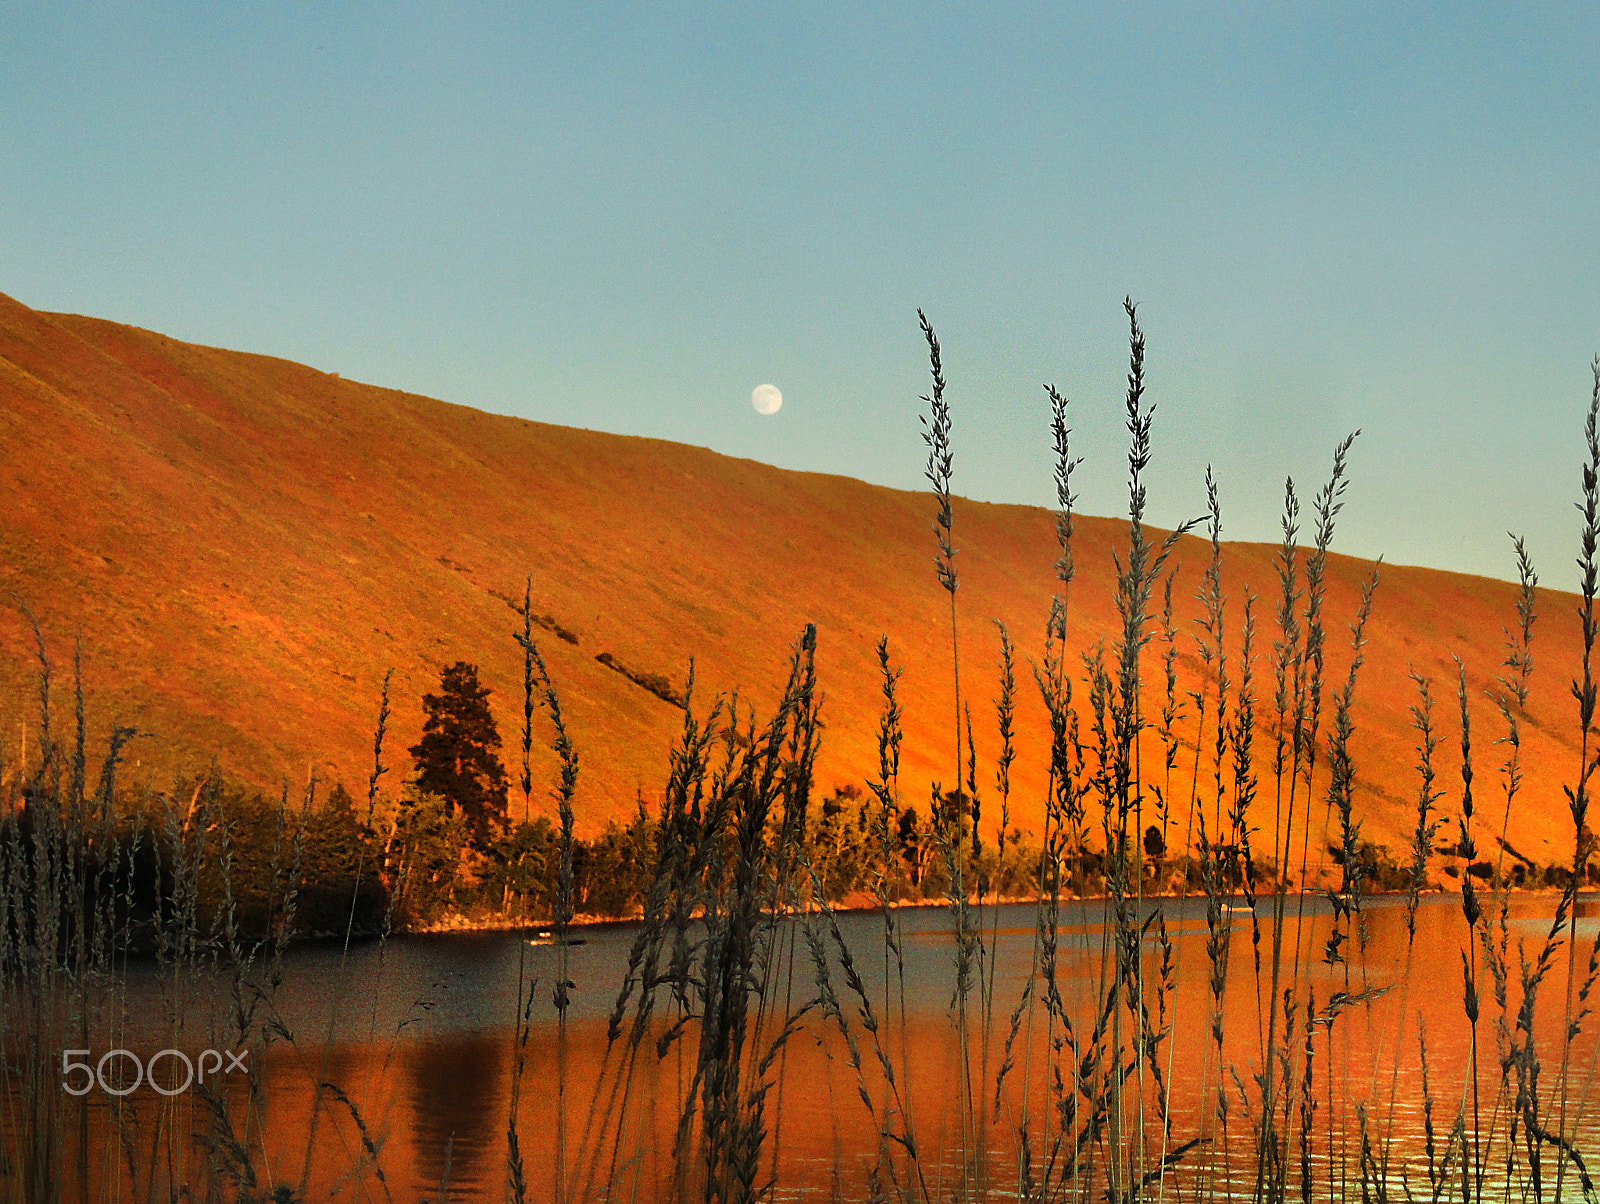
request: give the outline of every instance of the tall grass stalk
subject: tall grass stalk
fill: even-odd
[[[1145,533],[1146,487],[1142,476],[1150,461],[1154,406],[1145,404],[1144,362],[1145,340],[1132,299],[1124,299],[1130,347],[1126,402],[1126,424],[1130,439],[1128,458],[1128,549],[1112,556],[1117,575],[1116,606],[1121,625],[1112,715],[1111,765],[1101,778],[1110,791],[1102,795],[1109,899],[1116,932],[1115,993],[1122,994],[1121,1006],[1113,1009],[1111,1045],[1118,1058],[1125,1045],[1122,1023],[1125,1009],[1134,1028],[1132,1063],[1138,1089],[1134,1103],[1138,1132],[1129,1161],[1122,1160],[1125,1099],[1118,1081],[1110,1117],[1112,1192],[1129,1193],[1144,1175],[1145,1076],[1150,1070],[1146,1025],[1138,904],[1143,888],[1142,819],[1143,815],[1141,655],[1147,641],[1152,591],[1176,543],[1196,525],[1194,519],[1180,524],[1158,544],[1150,544]]]
[[[948,897],[955,931],[955,981],[952,1005],[957,1035],[963,1151],[978,1158],[962,1158],[962,1193],[969,1197],[974,1191],[974,1175],[980,1191],[984,1170],[981,1132],[982,1092],[974,1081],[968,1033],[968,1002],[973,980],[973,964],[982,949],[970,911],[965,870],[968,861],[959,819],[950,814],[952,803],[967,802],[972,864],[976,866],[979,850],[979,807],[975,785],[975,757],[968,741],[968,788],[962,800],[962,709],[956,595],[959,582],[954,560],[951,479],[953,456],[950,440],[950,410],[945,399],[940,345],[933,327],[920,308],[917,315],[928,350],[932,383],[931,393],[922,397],[930,412],[919,417],[929,454],[925,475],[932,489],[936,505],[933,527],[937,542],[936,579],[949,598],[954,719],[954,785],[948,797],[935,782],[929,800],[946,872]]]
[[[953,681],[954,685],[954,787],[959,790],[961,779],[961,709],[958,637],[956,619],[956,595],[958,580],[954,559],[957,550],[952,546],[953,517],[951,483],[953,456],[950,441],[950,409],[944,398],[945,382],[942,370],[940,345],[933,327],[920,308],[918,318],[928,349],[932,382],[931,393],[921,398],[929,407],[929,414],[919,416],[929,453],[925,476],[932,489],[936,503],[934,530],[938,550],[935,559],[936,577],[949,598]]]
[[[875,878],[875,896],[883,917],[882,949],[883,971],[883,999],[898,1002],[900,1082],[908,1085],[910,1080],[904,951],[903,942],[896,915],[895,902],[890,893],[889,868],[894,855],[890,825],[898,833],[900,752],[903,739],[903,712],[898,700],[898,683],[903,670],[891,667],[887,635],[880,637],[876,649],[883,701],[878,727],[878,777],[868,783],[879,804],[880,863]],[[902,1113],[903,1136],[898,1139],[908,1152],[915,1151],[913,1104],[908,1094],[899,1100]],[[894,975],[891,988],[891,959]],[[885,1075],[893,1083],[892,1072]]]
[[[297,1194],[303,1199],[307,1191],[321,1112],[321,1102],[325,1092],[337,1093],[365,1139],[366,1131],[359,1111],[338,1086],[327,1081],[328,1065],[343,995],[336,994],[330,1003],[327,1029],[313,1091],[312,1106]],[[386,673],[382,684],[379,713],[374,732],[373,768],[368,780],[366,826],[370,828],[378,797],[378,782],[390,769],[382,763],[383,746],[390,716],[389,693],[393,672],[392,667]],[[358,851],[350,904],[341,947],[339,980],[343,983],[364,870],[366,850],[363,845]],[[309,810],[314,801],[316,780],[314,771],[308,775],[305,809]],[[374,1001],[381,983],[370,984]],[[229,877],[225,872],[222,879],[227,882]]]
[[[570,994],[568,934],[575,910],[573,887],[573,832],[575,819],[573,804],[578,778],[578,755],[566,727],[558,696],[543,657],[526,626],[518,639],[533,667],[535,684],[549,714],[553,733],[551,742],[560,764],[560,779],[552,791],[560,822],[558,889],[555,914],[556,974],[552,997],[557,1014],[557,1123],[554,1170],[554,1197],[557,1202],[568,1199],[567,1164],[568,1014]]]
[[[1580,725],[1580,759],[1575,786],[1563,787],[1569,802],[1574,832],[1572,868],[1563,896],[1570,914],[1562,1048],[1558,1076],[1559,1103],[1556,1134],[1563,1152],[1571,1148],[1567,1130],[1571,1043],[1574,1035],[1574,992],[1577,985],[1577,952],[1576,895],[1593,849],[1593,836],[1587,831],[1591,777],[1600,765],[1600,749],[1591,746],[1596,707],[1596,685],[1591,662],[1600,622],[1595,616],[1595,597],[1600,588],[1600,562],[1596,559],[1600,540],[1600,356],[1591,365],[1593,384],[1585,431],[1587,459],[1582,472],[1582,499],[1578,506],[1584,520],[1580,537],[1580,627],[1583,647],[1581,663],[1582,681],[1572,683]],[[1555,1191],[1559,1199],[1566,1170],[1566,1160],[1558,1155]]]

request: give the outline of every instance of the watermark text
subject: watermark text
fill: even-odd
[[[94,1051],[87,1049],[62,1050],[62,1089],[73,1096],[83,1096],[98,1086],[102,1092],[115,1096],[127,1096],[144,1084],[163,1096],[177,1096],[197,1084],[238,1071],[248,1074],[247,1051],[205,1049],[194,1059],[177,1049],[162,1049],[145,1060],[129,1049],[117,1048],[105,1052],[95,1061],[91,1061]],[[157,1075],[158,1064],[163,1066],[163,1074]]]

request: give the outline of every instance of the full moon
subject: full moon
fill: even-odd
[[[751,403],[754,410],[759,414],[766,416],[774,415],[781,407],[783,400],[782,395],[778,388],[768,382],[755,387],[751,395]]]

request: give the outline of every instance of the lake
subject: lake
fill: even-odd
[[[171,1135],[204,1132],[252,1150],[234,1172],[260,1188],[307,1182],[311,1200],[505,1199],[512,1096],[530,1200],[551,1199],[558,1173],[573,1196],[653,1200],[669,1190],[679,1104],[693,1081],[697,1038],[692,1027],[657,1054],[678,1010],[663,997],[640,1045],[607,1041],[607,1023],[638,927],[627,924],[573,930],[584,943],[561,949],[510,933],[399,936],[380,944],[299,946],[288,953],[281,984],[256,1014],[274,1020],[274,1038],[230,1042],[232,998],[223,978],[180,981],[147,962],[126,968],[87,1042],[90,1063],[119,1047],[147,1062],[159,1049],[233,1051],[257,1078],[254,1099],[241,1070],[219,1075],[229,1131],[194,1090],[161,1097],[144,1082],[119,1109],[97,1083],[88,1093],[91,1177],[109,1199],[204,1180],[202,1152]],[[1069,1078],[1102,1024],[1107,1041],[1133,1042],[1138,1025],[1129,1007],[1102,1008],[1106,904],[1063,903],[1056,981],[1071,1034],[1051,1025],[1042,1004],[1020,1012],[997,1110],[996,1079],[1017,1004],[1030,979],[1041,996],[1033,905],[984,906],[982,974],[994,983],[988,1042],[977,988],[968,1004],[966,1055],[953,1016],[955,928],[948,908],[897,908],[905,981],[885,956],[880,914],[839,914],[895,1081],[891,1086],[833,948],[829,975],[862,1063],[858,1073],[838,1019],[814,1007],[772,1057],[762,1110],[761,1177],[776,1176],[775,1199],[863,1198],[875,1167],[937,1200],[962,1191],[1012,1199],[1019,1179],[1019,1133],[1029,1127],[1031,1174],[1039,1177],[1065,1098],[1087,1117],[1093,1092],[1052,1084],[1051,1050]],[[1363,1132],[1398,1194],[1402,1172],[1415,1192],[1428,1193],[1420,1038],[1426,1038],[1432,1122],[1439,1151],[1456,1116],[1496,1142],[1486,1193],[1498,1199],[1508,1127],[1494,1025],[1515,1034],[1521,941],[1532,959],[1547,932],[1555,896],[1513,896],[1507,922],[1511,983],[1505,1014],[1484,981],[1477,1100],[1468,1081],[1473,1033],[1462,1012],[1464,926],[1459,897],[1425,897],[1409,943],[1401,898],[1364,900],[1365,951],[1352,936],[1341,964],[1321,960],[1333,917],[1327,899],[1305,900],[1300,978],[1329,1020],[1312,1025],[1312,1085],[1285,1102],[1296,1128],[1309,1106],[1315,1139],[1309,1151],[1319,1199],[1354,1192]],[[1258,986],[1250,916],[1236,900],[1225,921],[1229,942],[1220,1052],[1215,1041],[1205,900],[1161,900],[1169,945],[1164,952],[1153,922],[1141,946],[1149,1029],[1166,1031],[1083,1156],[1107,1162],[1145,1133],[1142,1168],[1195,1139],[1161,1186],[1164,1197],[1249,1195],[1256,1163],[1250,1127],[1270,983],[1270,900],[1259,902],[1264,962]],[[758,1023],[762,1053],[787,1017],[818,993],[802,917],[780,923]],[[1567,968],[1563,946],[1543,987],[1533,1026],[1544,1068],[1538,1089],[1555,1098]],[[1600,1125],[1569,1117],[1589,1108],[1599,1026],[1589,1016],[1573,1048],[1568,1127],[1581,1152],[1600,1151]],[[572,986],[565,1035],[565,1092],[552,990],[563,954]],[[1578,912],[1580,981],[1600,919],[1586,900]],[[516,1087],[518,998],[533,983],[520,1089]],[[892,1138],[882,1159],[883,1127],[916,1140],[916,1165]],[[165,1055],[161,1081],[171,1089],[182,1060]],[[1300,1150],[1291,1142],[1290,1196],[1297,1198]],[[1303,995],[1292,1044],[1297,1057],[1305,1044]],[[120,1055],[105,1067],[110,1083],[133,1064]],[[1291,935],[1302,900],[1289,898]],[[334,1084],[313,1108],[317,1082]],[[1171,988],[1160,991],[1165,954]]]

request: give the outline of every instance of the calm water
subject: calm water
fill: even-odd
[[[517,1119],[532,1200],[548,1198],[556,1174],[558,1117],[566,1112],[567,1179],[600,1194],[608,1178],[618,1199],[655,1197],[670,1174],[677,1103],[693,1071],[693,1034],[658,1058],[650,1041],[625,1075],[625,1041],[608,1052],[605,1026],[636,930],[632,925],[581,930],[585,943],[565,950],[572,983],[563,1109],[552,993],[559,951],[510,933],[400,937],[378,946],[296,948],[269,1009],[282,1035],[247,1054],[265,1089],[252,1105],[239,1075],[226,1080],[234,1133],[261,1149],[253,1169],[259,1184],[310,1182],[312,1199],[437,1200],[441,1182],[452,1199],[502,1199],[515,1070],[514,1023],[521,984],[535,983]],[[1470,1122],[1469,1031],[1461,1006],[1464,929],[1458,898],[1425,900],[1409,953],[1400,900],[1368,900],[1365,955],[1346,946],[1350,967],[1320,963],[1330,921],[1324,901],[1307,904],[1306,946],[1314,950],[1300,976],[1324,1007],[1335,992],[1373,995],[1317,1031],[1314,1087],[1319,1181],[1354,1163],[1359,1141],[1357,1105],[1367,1106],[1372,1141],[1392,1140],[1414,1183],[1422,1181],[1419,1033],[1426,1036],[1435,1121],[1442,1137],[1461,1107]],[[961,1047],[951,1013],[953,932],[947,909],[901,909],[906,1012],[893,972],[887,999],[881,916],[841,915],[838,924],[861,972],[917,1138],[929,1191],[946,1196],[963,1182],[962,1150],[986,1149],[995,1199],[1015,1188],[1017,1133],[1026,1109],[1036,1155],[1052,1113],[1046,1069],[1051,1037],[1041,1008],[1023,1015],[997,1115],[994,1080],[1011,1017],[1035,964],[1034,908],[1013,905],[980,912],[993,950],[994,1011],[987,1055],[976,998],[969,1013],[969,1073],[985,1103],[982,1130],[963,1137]],[[1172,1180],[1183,1195],[1204,1177],[1221,1191],[1230,1179],[1248,1184],[1248,1121],[1238,1087],[1258,1071],[1261,1011],[1248,914],[1233,913],[1221,1059],[1211,1037],[1212,1007],[1203,900],[1165,901],[1175,985],[1163,1000],[1170,1032],[1156,1059],[1171,1098],[1173,1143],[1203,1137]],[[859,1096],[893,1097],[833,954],[833,982],[864,1062],[859,1077],[836,1021],[814,1010],[773,1061],[765,1119],[780,1199],[857,1197],[878,1148],[876,1122]],[[95,1057],[114,1044],[146,1058],[159,1049],[231,1048],[228,993],[212,984],[176,985],[147,965],[126,972],[122,1018],[91,1041]],[[98,1091],[90,1093],[95,1141],[111,1164],[143,1166],[163,1127],[201,1131],[214,1123],[191,1092],[163,1101],[141,1086],[118,1128]],[[1058,982],[1077,1040],[1087,1045],[1098,1016],[1105,911],[1101,902],[1062,906]],[[817,993],[799,920],[784,923],[766,999],[774,1016],[794,1010]],[[1518,939],[1534,953],[1547,929],[1553,898],[1521,897],[1511,903],[1511,1010],[1515,1020]],[[1538,1018],[1547,1090],[1554,1085],[1566,974],[1564,950],[1544,990]],[[1490,1126],[1499,1077],[1493,1026],[1500,1011],[1486,982],[1480,1040],[1479,1128]],[[1586,1100],[1596,1041],[1591,1030],[1579,1036],[1572,1101]],[[1579,907],[1580,977],[1599,921],[1588,904]],[[161,1183],[188,1181],[199,1167],[168,1156],[154,1177]],[[1157,1009],[1158,947],[1146,940],[1147,1006]],[[1600,1151],[1600,1128],[1583,1123],[1579,1149]],[[314,1083],[335,1083],[344,1098],[326,1092],[313,1123]],[[1144,1127],[1154,1133],[1156,1092],[1146,1084]],[[677,1013],[664,999],[652,1037]],[[1219,1086],[1227,1102],[1227,1135],[1218,1111]],[[622,1113],[621,1131],[599,1119]],[[1137,1130],[1135,1103],[1122,1123]],[[1263,958],[1270,956],[1263,903]],[[1505,1147],[1503,1112],[1495,1140]]]

